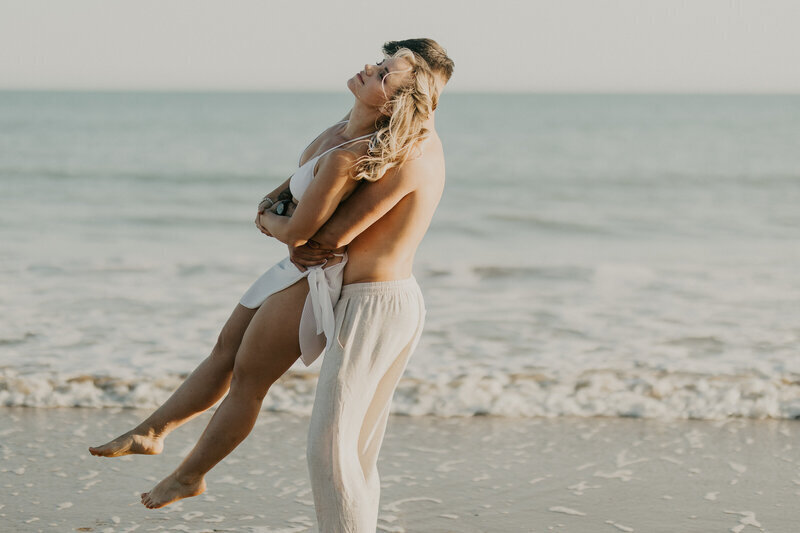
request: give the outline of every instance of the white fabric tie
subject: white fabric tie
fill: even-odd
[[[300,325],[299,337],[302,361],[308,366],[329,348],[333,345],[332,341],[335,337],[336,320],[334,310],[335,305],[338,300],[342,289],[343,271],[347,261],[347,256],[345,252],[340,263],[329,266],[324,265],[307,268],[302,274],[306,279],[309,290],[304,305]],[[323,332],[325,336],[323,341]]]
[[[335,320],[333,307],[330,295],[330,287],[322,266],[309,267],[308,277],[309,293],[312,303],[312,309],[317,326],[316,333],[319,334],[324,332],[327,339],[332,338],[335,327]]]

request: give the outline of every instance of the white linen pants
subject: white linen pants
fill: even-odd
[[[309,428],[307,457],[317,519],[320,533],[376,533],[380,492],[377,459],[386,428],[393,393],[420,338],[425,318],[424,300],[414,277],[404,280],[344,285],[335,310],[335,339],[323,359]]]

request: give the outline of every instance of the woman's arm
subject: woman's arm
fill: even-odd
[[[268,210],[259,216],[259,222],[272,236],[290,246],[299,246],[307,242],[331,216],[340,202],[354,190],[358,183],[350,178],[350,172],[358,156],[346,150],[335,150],[321,160],[315,176],[291,217],[280,216]]]

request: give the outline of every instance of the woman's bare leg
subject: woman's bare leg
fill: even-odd
[[[162,452],[164,438],[174,429],[211,407],[227,392],[233,372],[235,358],[245,332],[257,310],[247,308],[238,304],[223,328],[211,353],[186,379],[170,398],[138,426],[102,446],[88,448],[91,454],[98,456],[115,457],[131,454],[157,454]]]
[[[248,326],[236,355],[232,379],[228,395],[216,410],[207,427],[194,448],[175,471],[154,487],[150,492],[142,494],[142,503],[149,508],[159,508],[179,499],[197,495],[205,490],[205,474],[236,447],[252,430],[269,387],[290,368],[300,355],[298,335],[300,320],[309,285],[303,281],[269,297],[259,309]]]

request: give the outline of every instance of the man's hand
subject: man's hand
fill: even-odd
[[[313,266],[323,265],[333,256],[332,251],[318,248],[314,242],[311,241],[299,247],[293,247],[289,246],[289,252],[290,260],[300,271],[304,272],[308,267]]]

